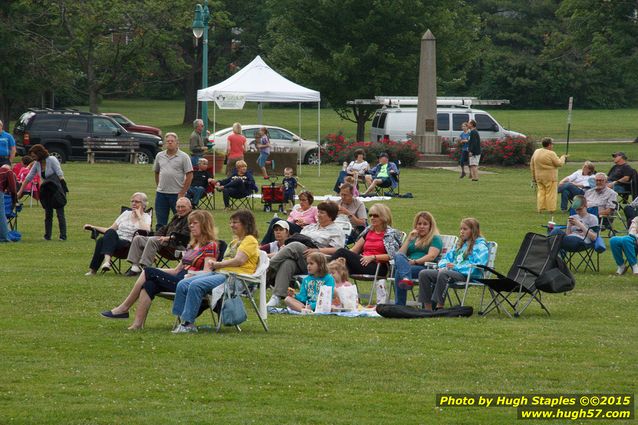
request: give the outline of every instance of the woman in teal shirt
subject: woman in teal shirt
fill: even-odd
[[[439,256],[443,247],[443,243],[441,238],[434,218],[430,212],[422,211],[415,214],[413,225],[413,229],[408,235],[400,249],[394,257],[395,265],[395,285],[396,297],[395,304],[400,305],[405,305],[407,298],[407,290],[413,286],[412,279],[418,278],[419,272],[425,269],[425,263],[432,262],[436,260]]]

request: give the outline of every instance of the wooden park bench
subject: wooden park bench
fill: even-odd
[[[86,149],[87,157],[87,162],[92,164],[95,163],[95,153],[115,153],[126,154],[128,162],[133,164],[137,164],[137,155],[139,148],[139,142],[135,141],[116,141],[89,137],[84,139],[84,148]]]

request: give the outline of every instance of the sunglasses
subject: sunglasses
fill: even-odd
[[[376,218],[381,217],[377,214],[371,213],[373,214],[369,214],[369,217],[372,218]]]

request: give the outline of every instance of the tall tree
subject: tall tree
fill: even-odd
[[[437,2],[406,0],[377,0],[365,3],[355,0],[269,0],[267,4],[271,12],[271,18],[263,45],[270,61],[288,77],[318,90],[341,117],[357,123],[357,139],[363,140],[365,124],[371,117],[372,109],[356,110],[346,104],[348,100],[373,97],[377,95],[417,95],[417,90],[420,38],[430,28],[437,38],[437,72],[439,89],[442,94],[461,86],[466,80],[466,64],[473,56],[470,41],[479,37],[474,30],[477,26],[477,19],[463,12],[465,3],[460,0]]]

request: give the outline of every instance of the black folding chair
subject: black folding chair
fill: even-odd
[[[564,267],[559,265],[562,261],[559,256],[560,243],[564,235],[560,234],[548,236],[537,234],[531,232],[526,234],[520,247],[517,255],[507,275],[502,274],[487,266],[476,266],[492,272],[495,278],[483,278],[477,279],[487,286],[493,298],[481,314],[486,315],[493,310],[502,311],[509,317],[519,317],[532,302],[536,301],[543,310],[549,315],[549,311],[541,299],[541,291],[537,288],[535,283],[538,277],[550,269]]]

